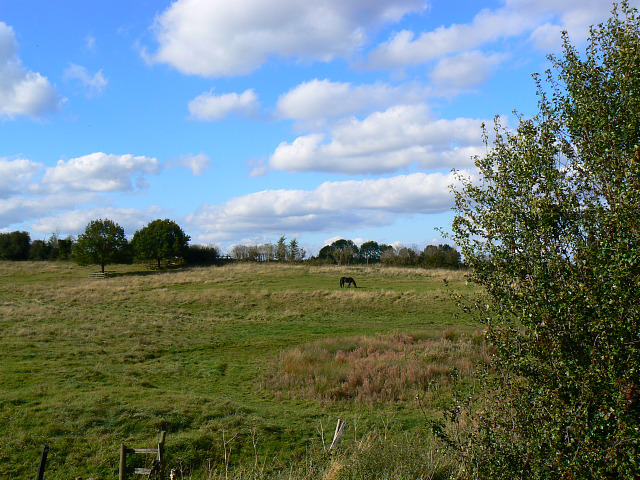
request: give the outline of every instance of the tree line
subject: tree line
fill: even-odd
[[[272,261],[294,263],[305,260],[312,264],[332,264],[341,265],[364,264],[381,264],[391,266],[398,266],[432,268],[460,268],[462,265],[460,253],[454,248],[449,245],[429,245],[422,249],[416,246],[409,247],[403,246],[395,247],[373,241],[364,242],[359,248],[352,240],[340,239],[322,248],[317,255],[306,258],[306,252],[299,245],[295,237],[287,243],[286,237],[282,235],[276,244],[270,243],[255,245],[235,245],[231,251],[231,256],[234,260],[250,262],[268,262]]]
[[[297,239],[293,238],[288,242],[283,234],[275,244],[269,243],[258,245],[237,245],[233,246],[230,252],[230,257],[237,261],[258,262],[282,262],[295,263],[303,261],[306,257],[306,251],[300,247]]]
[[[213,264],[219,261],[221,257],[218,247],[214,246],[188,245],[190,238],[174,221],[167,219],[158,219],[151,222],[136,232],[131,241],[127,240],[123,227],[108,219],[92,220],[85,228],[85,232],[76,239],[70,236],[62,240],[56,232],[47,240],[31,240],[28,232],[18,231],[0,234],[0,260],[72,260],[81,265],[99,264],[103,272],[106,265],[117,263],[147,262],[152,261],[159,267],[165,262],[180,262],[188,264]]]
[[[163,262],[179,261],[188,264],[211,264],[219,262],[223,258],[218,248],[214,246],[189,245],[190,238],[174,221],[157,219],[136,232],[130,242],[126,238],[124,229],[109,219],[99,219],[88,223],[83,234],[76,239],[70,236],[63,239],[56,232],[47,240],[31,240],[28,232],[20,231],[0,234],[0,260],[73,260],[82,265],[95,264],[103,267],[112,263],[155,262],[159,268]],[[395,247],[373,241],[364,242],[359,248],[352,240],[340,239],[322,248],[317,256],[307,257],[306,251],[300,246],[296,238],[288,240],[283,234],[277,242],[258,245],[234,245],[228,256],[235,261],[297,263],[304,261],[314,264],[335,264],[339,265],[366,264],[431,268],[460,268],[462,264],[460,254],[456,249],[448,245],[429,245],[424,248],[399,246]]]
[[[7,260],[44,260],[69,259],[71,254],[71,247],[74,241],[72,237],[62,238],[56,233],[52,234],[48,240],[37,240],[31,241],[30,234],[24,231],[15,231],[8,233],[0,233],[0,259]]]
[[[422,249],[416,246],[392,246],[372,241],[365,242],[359,247],[351,240],[340,239],[327,246],[323,247],[314,259],[317,263],[330,263],[342,265],[357,264],[380,264],[391,266],[434,268],[459,268],[463,266],[460,254],[456,249],[447,244],[433,245],[428,245]]]

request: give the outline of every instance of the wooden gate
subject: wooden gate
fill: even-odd
[[[128,480],[130,474],[137,475],[145,475],[148,479],[153,475],[159,479],[164,479],[163,465],[164,447],[166,432],[162,430],[157,448],[127,448],[125,444],[121,444],[120,453],[119,480]],[[131,468],[127,467],[127,456],[134,454],[153,455],[157,456],[152,461],[150,468]]]

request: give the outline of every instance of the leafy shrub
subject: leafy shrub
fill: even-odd
[[[472,272],[471,278],[486,288],[487,298],[478,311],[489,327],[488,334],[504,372],[495,399],[479,415],[468,456],[472,474],[480,478],[640,478],[640,270],[640,74],[640,21],[637,11],[623,2],[608,22],[593,29],[584,59],[580,57],[565,35],[563,59],[553,58],[559,81],[548,71],[551,96],[539,81],[540,113],[535,119],[521,120],[516,132],[504,131],[496,122],[496,139],[487,156],[476,160],[482,182],[463,179],[463,187],[456,194],[455,237]]]

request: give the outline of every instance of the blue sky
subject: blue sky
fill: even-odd
[[[53,233],[78,236],[90,220],[107,217],[122,225],[129,236],[155,218],[169,218],[179,223],[195,244],[215,244],[227,252],[233,244],[258,244],[296,237],[310,256],[337,238],[419,246],[443,242],[436,228],[448,229],[452,220],[451,169],[473,173],[472,155],[484,153],[480,125],[498,115],[514,126],[513,109],[527,116],[535,113],[537,100],[531,74],[548,69],[547,53],[560,52],[560,32],[567,29],[574,44],[583,49],[589,26],[606,20],[613,2],[596,0],[504,0],[500,1],[434,0],[262,0],[178,0],[174,2],[143,0],[2,0],[0,7],[0,231],[28,230],[32,239],[46,239]]]

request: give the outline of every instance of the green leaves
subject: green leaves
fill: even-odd
[[[124,229],[114,222],[108,219],[99,219],[90,222],[86,227],[84,234],[81,234],[73,246],[73,257],[76,262],[81,265],[95,264],[100,265],[103,273],[106,265],[113,263],[126,262],[129,257],[129,245],[124,232]]]
[[[159,268],[162,260],[170,260],[183,257],[187,248],[190,239],[175,222],[168,219],[158,219],[151,222],[146,226],[135,233],[132,240],[132,244],[136,258],[143,260],[153,259],[157,261]]]
[[[540,113],[532,120],[521,120],[515,132],[506,131],[496,120],[496,139],[485,157],[476,160],[480,182],[464,179],[457,194],[453,235],[472,271],[471,278],[486,288],[490,307],[481,313],[490,327],[489,334],[506,369],[500,397],[508,400],[495,403],[493,415],[486,416],[472,452],[484,459],[476,464],[478,475],[513,478],[527,473],[527,478],[633,478],[638,476],[638,442],[640,395],[630,394],[640,383],[640,307],[640,173],[637,147],[640,143],[640,22],[636,11],[623,1],[607,23],[594,28],[584,57],[565,39],[564,58],[553,59],[560,81],[547,73],[548,93],[539,79]],[[510,455],[497,448],[510,442],[519,454]]]

